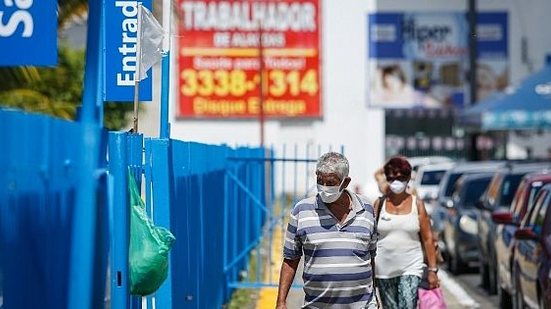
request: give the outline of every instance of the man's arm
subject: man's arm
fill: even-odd
[[[276,308],[281,309],[287,308],[286,303],[288,293],[294,279],[300,260],[300,258],[296,259],[284,259],[281,266],[279,283],[277,300],[277,304]]]

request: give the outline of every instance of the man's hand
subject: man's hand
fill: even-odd
[[[427,277],[428,282],[429,284],[429,288],[432,289],[437,288],[440,286],[438,277],[437,276],[435,272],[429,271]]]

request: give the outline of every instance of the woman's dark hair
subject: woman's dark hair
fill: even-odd
[[[386,66],[381,69],[382,73],[383,81],[384,79],[384,77],[388,75],[393,75],[399,78],[402,83],[406,83],[406,79],[405,75],[400,66],[396,65],[389,65],[387,66]]]
[[[393,157],[392,157],[385,163],[384,168],[384,172],[385,176],[398,174],[399,173],[404,176],[411,177],[412,168],[406,157],[402,156],[395,156]]]

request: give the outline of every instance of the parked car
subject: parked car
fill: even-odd
[[[478,249],[476,244],[477,230],[475,205],[487,187],[492,177],[492,173],[480,173],[482,174],[464,175],[458,180],[452,195],[450,203],[446,204],[447,212],[446,219],[444,223],[443,238],[445,245],[448,268],[454,274],[460,274],[468,264],[478,260]]]
[[[426,165],[431,164],[435,164],[449,162],[453,162],[454,160],[448,157],[442,156],[419,156],[417,157],[410,157],[409,156],[408,161],[412,167],[413,174],[415,174],[420,167]]]
[[[436,200],[438,193],[438,187],[444,175],[447,171],[455,166],[456,162],[447,162],[445,163],[441,163],[424,165],[420,167],[417,171],[416,176],[412,183],[412,186],[416,193],[418,197],[423,199],[427,205],[430,205],[432,201]]]
[[[439,240],[438,243],[441,250],[446,256],[446,251],[445,244],[442,240],[443,225],[447,215],[448,208],[452,202],[451,198],[456,182],[461,176],[466,174],[489,173],[494,171],[505,164],[503,162],[495,161],[485,162],[462,162],[458,163],[444,174],[439,184],[437,200],[426,203],[427,207],[433,210],[431,216],[434,231]]]
[[[441,206],[446,206],[451,199],[455,184],[460,177],[465,174],[485,173],[492,172],[499,168],[505,164],[504,162],[496,161],[491,161],[487,162],[465,162],[459,163],[454,167],[447,171],[444,175],[440,183],[438,191],[438,199],[437,203]]]
[[[509,163],[500,168],[496,171],[488,188],[481,199],[480,203],[477,203],[478,213],[478,234],[479,258],[480,264],[479,264],[482,286],[488,290],[491,295],[497,293],[497,261],[494,243],[496,236],[496,226],[492,219],[492,212],[498,210],[505,210],[509,209],[515,193],[522,179],[526,174],[543,170],[547,167],[547,163]]]
[[[551,198],[551,184],[547,184],[539,192],[534,206],[529,213],[524,219],[519,228],[515,233],[515,244],[513,264],[513,277],[514,289],[513,302],[514,308],[538,308],[547,309],[551,308]]]
[[[513,293],[511,276],[514,245],[514,235],[525,215],[534,204],[535,198],[542,187],[551,182],[551,173],[535,173],[526,175],[521,182],[512,201],[510,209],[505,211],[497,210],[492,213],[493,220],[496,225],[496,230],[495,249],[497,261],[497,290],[500,308],[511,308],[511,297]]]

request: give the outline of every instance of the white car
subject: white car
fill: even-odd
[[[412,168],[413,173],[416,173],[421,166],[432,164],[437,164],[442,163],[453,162],[454,160],[448,157],[442,156],[420,156],[418,157],[410,157],[409,156],[408,161],[412,167]]]
[[[439,185],[444,175],[447,171],[455,166],[456,162],[448,162],[444,163],[430,164],[420,166],[418,169],[414,180],[413,178],[411,186],[415,191],[418,197],[426,201],[432,202],[436,199],[438,195]],[[434,203],[426,203],[427,206]]]

